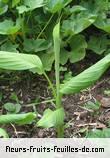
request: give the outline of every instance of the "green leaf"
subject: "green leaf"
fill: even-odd
[[[70,62],[73,63],[77,62],[81,60],[85,57],[86,53],[86,50],[85,49],[87,48],[87,44],[85,40],[85,37],[82,35],[76,35],[78,36],[74,36],[71,40],[70,42],[71,50],[70,56],[69,59],[70,57]]]
[[[17,95],[14,91],[13,94],[12,92],[9,98],[12,100],[17,102],[18,104],[19,102],[19,100]]]
[[[69,94],[79,92],[84,89],[85,89],[90,86],[100,78],[101,76],[107,69],[110,65],[110,54],[108,55],[98,62],[78,75],[77,76],[72,78],[72,79],[68,81],[63,85],[62,86],[60,92],[63,94]]]
[[[88,138],[110,138],[110,129],[108,128],[101,130],[96,129],[88,132],[87,137]]]
[[[0,124],[5,124],[14,123],[20,125],[29,124],[30,123],[36,118],[36,114],[31,112],[30,113],[22,114],[14,114],[0,115]]]
[[[0,0],[4,3],[7,4],[9,1],[10,0]]]
[[[71,53],[65,50],[66,49],[61,49],[60,56],[60,63],[63,65],[65,65],[67,62],[69,58],[70,54]]]
[[[73,0],[67,0],[69,1],[65,0],[47,0],[47,5],[46,6],[49,11],[53,13],[55,13],[59,11],[71,2]]]
[[[110,96],[110,90],[106,90],[105,89],[104,94]]]
[[[17,18],[16,24],[11,20],[5,20],[2,22],[0,22],[0,34],[3,35],[9,35],[14,34],[20,30],[21,26],[20,20],[18,19]]]
[[[95,103],[91,101],[89,101],[83,106],[86,108],[91,110],[95,110],[96,111],[100,109],[101,105],[97,100]]]
[[[79,34],[80,35],[76,35],[72,37],[69,43],[70,49],[70,51],[68,51],[63,48],[61,49],[60,58],[60,63],[63,65],[67,63],[68,59],[70,59],[70,62],[73,63],[77,62],[81,60],[85,57],[86,53],[87,44],[85,40],[85,37],[84,36]]]
[[[30,10],[32,10],[43,6],[44,5],[43,1],[45,0],[24,0],[24,5],[30,8]]]
[[[20,111],[21,107],[21,105],[20,104],[6,103],[5,105],[4,103],[4,108],[10,113],[18,113]]]
[[[20,0],[12,0],[12,7],[14,7],[20,3]]]
[[[44,114],[42,118],[37,124],[38,127],[50,128],[51,127],[57,127],[63,125],[64,115],[64,110],[65,109],[61,108],[59,109],[58,109],[54,111],[53,111],[49,109],[45,110]]]
[[[37,52],[47,50],[51,45],[51,43],[50,43],[44,39],[35,39],[37,40],[31,39],[25,39],[24,44],[23,42],[24,48],[24,50],[27,52]]]
[[[104,12],[106,11],[110,9],[109,8],[110,3],[109,5],[110,1],[108,0],[102,0],[98,1],[96,0],[95,3],[95,7],[97,8],[94,8],[99,10],[99,14],[101,10],[101,12]]]
[[[68,5],[65,9],[64,7],[64,11],[66,15],[70,15],[74,13],[79,13],[79,12],[87,10],[87,9],[79,5],[75,5],[71,7],[69,6]]]
[[[50,71],[52,69],[52,65],[55,59],[54,53],[52,51],[51,53],[49,52],[45,53],[41,52],[37,55],[39,56],[41,60],[45,71]]]
[[[8,134],[7,133],[4,129],[0,128],[0,138],[9,138]]]
[[[21,14],[25,12],[31,11],[37,8],[39,8],[43,6],[44,6],[44,4],[43,0],[24,0],[23,3],[23,5],[17,7],[17,11],[18,9],[19,14]]]
[[[97,54],[101,55],[103,53],[107,50],[107,46],[109,42],[109,40],[105,37],[107,36],[101,36],[100,34],[100,37],[91,36],[90,41],[88,43],[88,49],[89,49],[96,53]]]
[[[87,9],[79,5],[76,5],[71,8],[70,9],[70,13],[75,13],[79,12],[84,11]]]
[[[72,78],[72,72],[70,71],[71,72],[67,72],[69,71],[65,72],[64,77],[63,83],[67,82],[68,81]]]
[[[14,112],[16,109],[15,105],[12,103],[7,103],[3,105],[6,110],[10,112]]]
[[[1,51],[15,52],[18,53],[18,50],[17,49],[19,45],[17,44],[13,44],[9,41],[5,43],[1,46]]]
[[[96,27],[100,29],[105,31],[106,32],[110,33],[110,18],[105,17],[107,16],[100,15],[102,16],[99,16],[94,24]]]
[[[6,52],[0,51],[0,67],[1,69],[14,70],[23,70],[34,69],[32,68],[36,69],[36,73],[37,72],[40,74],[44,73],[43,72],[43,67],[41,61],[38,56],[34,55],[23,54],[15,53]]]
[[[29,7],[28,9],[25,5],[22,5],[15,8],[17,9],[19,14],[23,14],[24,12],[28,12],[29,11]]]
[[[4,4],[5,3],[0,2],[0,15],[1,15],[7,12],[8,8],[8,5]]]
[[[62,33],[63,32],[65,36],[70,35],[75,35],[81,32],[87,28],[92,24],[94,23],[97,17],[97,15],[92,13],[82,11],[81,13],[76,14],[72,14],[72,16],[68,19],[63,21],[62,29]]]

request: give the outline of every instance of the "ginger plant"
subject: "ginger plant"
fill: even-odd
[[[43,117],[37,122],[37,126],[39,127],[48,128],[53,127],[56,129],[57,133],[57,137],[64,137],[64,127],[65,123],[64,122],[65,114],[64,109],[62,103],[62,99],[63,95],[68,94],[73,94],[77,93],[93,84],[94,82],[98,80],[101,76],[107,69],[110,65],[110,53],[101,60],[95,64],[78,75],[67,81],[63,84],[60,83],[60,40],[61,42],[60,35],[60,23],[59,23],[54,27],[53,34],[54,47],[55,59],[55,71],[56,85],[53,84],[44,70],[43,65],[40,59],[37,55],[26,54],[20,53],[15,53],[0,51],[0,67],[1,69],[14,70],[18,70],[20,71],[25,70],[29,70],[40,75],[44,75],[47,80],[52,91],[53,97],[55,101],[55,108],[53,112],[51,109],[46,109],[44,112]],[[6,116],[4,115],[5,116],[1,116],[0,117],[0,123],[2,123]],[[34,117],[31,117],[31,122],[33,118],[34,120],[35,118],[35,114]],[[17,116],[18,115],[14,116],[17,117]],[[2,117],[2,121],[1,118],[1,117]]]

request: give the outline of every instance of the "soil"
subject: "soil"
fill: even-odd
[[[67,125],[66,129],[65,130],[65,137],[69,138],[76,137],[85,137],[88,131],[88,130],[95,129],[101,129],[109,127],[108,122],[110,119],[110,107],[102,107],[97,111],[92,111],[84,107],[84,104],[89,102],[90,101],[94,102],[99,98],[98,102],[99,100],[100,102],[100,97],[98,96],[105,97],[109,97],[104,94],[105,89],[106,90],[110,90],[110,83],[109,70],[96,84],[84,91],[78,94],[68,96],[64,96],[62,100],[64,108],[66,112],[65,124]],[[48,86],[47,82],[43,77],[39,77],[30,73],[28,76],[26,71],[22,73],[8,73],[0,77],[0,91],[3,95],[2,101],[0,103],[0,114],[6,114],[6,112],[3,107],[3,104],[9,102],[14,102],[10,97],[13,92],[18,96],[20,104],[22,105],[21,113],[33,111],[36,111],[40,114],[37,116],[41,117],[43,113],[43,112],[47,107],[52,108],[54,107],[50,104],[41,103],[40,105],[34,106],[28,106],[32,103],[35,103],[36,101],[41,102],[45,100],[51,99],[51,94],[49,90],[48,91]],[[12,124],[8,125],[2,125],[1,127],[7,130],[11,138],[51,138],[56,137],[56,134],[54,129],[52,128],[48,129],[44,129],[36,127],[34,122],[33,124],[29,125],[21,126],[17,126]],[[15,79],[12,78],[15,77]],[[6,80],[3,79],[5,78]]]

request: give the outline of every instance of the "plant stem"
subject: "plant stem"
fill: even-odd
[[[25,107],[29,107],[36,106],[42,104],[48,103],[52,103],[56,100],[55,99],[52,99],[48,100],[36,103],[33,103],[29,104],[23,106]]]
[[[19,17],[21,21],[21,27],[23,35],[23,39],[25,39],[25,33],[24,22],[25,18],[25,14],[24,12],[22,16],[20,13]]]
[[[63,138],[64,136],[64,125],[57,128],[57,137],[59,138]]]
[[[44,75],[48,82],[53,94],[53,95],[56,100],[56,94],[55,90],[51,81],[45,72],[44,71]]]
[[[52,19],[54,15],[55,14],[52,14],[48,21],[42,30],[37,37],[37,39],[40,38],[40,37],[49,24]]]
[[[55,60],[55,71],[56,85],[56,109],[62,108],[61,101],[62,96],[60,92],[60,21],[55,27],[53,32],[54,42],[54,46]],[[57,131],[57,136],[58,138],[62,138],[64,135],[64,128],[63,123],[60,127],[59,125],[56,129]]]
[[[57,109],[61,107],[61,102],[60,87],[60,41],[59,37],[56,36],[56,38],[54,38],[54,45],[55,59],[55,70],[56,84],[56,107]]]

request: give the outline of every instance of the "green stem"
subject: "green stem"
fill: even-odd
[[[55,90],[51,81],[45,72],[44,71],[44,75],[48,82],[53,94],[53,95],[56,100],[56,94]]]
[[[56,53],[55,54],[56,57],[54,58],[58,60],[55,60],[55,69],[56,83],[56,93],[57,95],[56,100],[56,104],[57,108],[60,108],[61,104],[60,93],[59,89],[60,91],[60,80],[59,75],[60,77],[59,68],[59,55],[60,54]]]
[[[53,33],[54,41],[54,45],[55,59],[55,71],[56,85],[56,109],[62,108],[61,100],[62,96],[60,92],[60,23],[58,23],[54,29]],[[58,138],[62,138],[64,135],[64,129],[63,125],[59,126],[58,126],[56,130],[57,130],[57,136]]]
[[[40,38],[40,37],[49,24],[52,19],[54,15],[55,14],[52,14],[48,21],[42,30],[37,37],[37,39]]]
[[[61,102],[60,87],[60,40],[58,39],[54,39],[54,44],[55,58],[55,71],[56,85],[56,107],[57,109],[61,107]]]
[[[29,107],[36,106],[42,104],[48,103],[52,103],[56,100],[54,99],[50,99],[52,100],[48,100],[36,103],[33,103],[29,104],[23,106],[25,107]]]
[[[21,21],[21,27],[23,35],[23,39],[25,39],[25,31],[24,22],[25,18],[25,14],[24,12],[22,16],[20,13],[19,17]]]
[[[57,137],[60,138],[64,138],[64,126],[61,126],[57,128]]]

